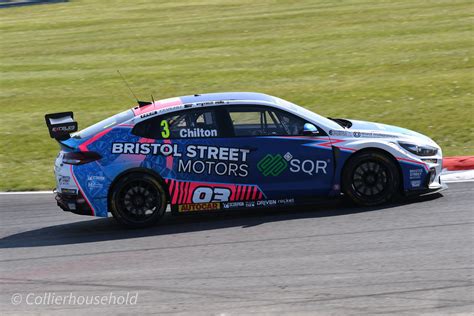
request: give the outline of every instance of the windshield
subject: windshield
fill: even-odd
[[[134,117],[134,114],[132,110],[127,110],[106,119],[88,127],[74,134],[73,134],[72,138],[78,139],[82,139],[87,138],[96,134],[106,129],[122,123]]]
[[[286,107],[293,110],[303,116],[313,119],[315,122],[323,124],[327,127],[331,129],[340,129],[341,126],[335,122],[327,118],[317,114],[303,107],[297,105],[288,101],[275,97],[274,97],[277,103]]]

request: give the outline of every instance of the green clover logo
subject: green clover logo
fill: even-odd
[[[286,160],[280,154],[274,155],[268,154],[258,162],[257,167],[260,172],[265,176],[277,176],[279,175],[287,168],[288,164]]]

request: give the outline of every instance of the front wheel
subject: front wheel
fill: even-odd
[[[161,184],[153,177],[147,174],[137,173],[127,175],[120,179],[113,188],[110,201],[111,207],[111,212],[115,219],[122,225],[133,228],[138,228],[151,226],[157,223],[163,216],[166,210],[167,201],[165,192]]]
[[[387,156],[381,153],[373,151],[359,154],[350,159],[344,168],[342,179],[342,187],[344,194],[348,196],[352,201],[359,205],[366,206],[372,206],[382,204],[391,201],[398,195],[400,186],[400,175],[397,167],[393,161]]]

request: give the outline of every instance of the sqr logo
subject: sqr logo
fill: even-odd
[[[288,164],[286,160],[280,154],[274,155],[268,154],[258,162],[257,167],[260,172],[265,176],[277,176],[279,175],[287,168]]]
[[[321,160],[312,160],[308,159],[302,160],[293,157],[291,153],[288,152],[283,156],[279,154],[274,155],[268,154],[258,162],[257,167],[260,172],[265,176],[279,176],[287,169],[289,163],[289,171],[293,173],[305,173],[311,176],[319,174],[327,174],[328,163],[330,162],[329,158],[327,161]]]

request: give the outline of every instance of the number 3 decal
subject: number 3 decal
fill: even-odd
[[[162,120],[160,124],[160,125],[162,128],[161,136],[164,138],[169,138],[170,136],[169,126],[167,121],[166,120]]]

